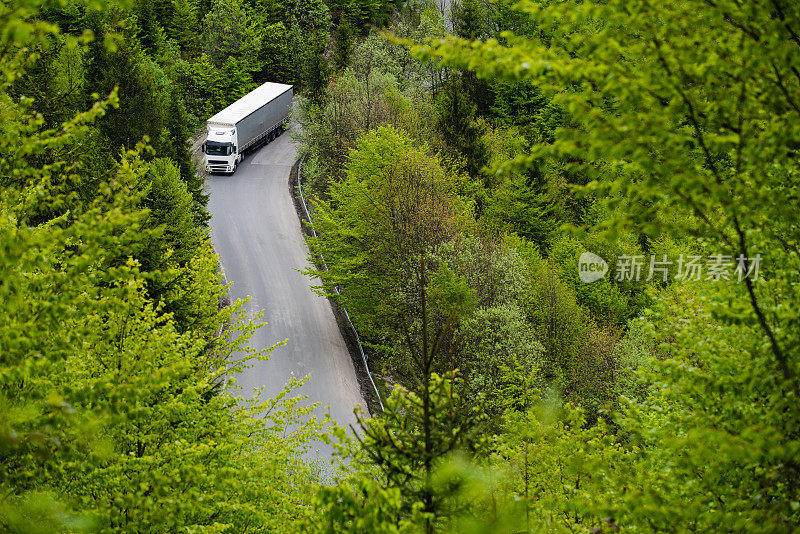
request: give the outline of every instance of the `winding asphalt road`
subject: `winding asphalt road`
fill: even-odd
[[[314,415],[329,413],[341,426],[355,422],[353,410],[358,403],[365,408],[351,358],[328,302],[310,289],[311,280],[296,270],[308,267],[308,250],[303,240],[299,221],[289,191],[289,172],[298,155],[288,132],[245,158],[233,176],[213,175],[207,178],[206,185],[210,200],[212,242],[221,262],[227,281],[231,283],[230,296],[232,300],[251,298],[244,306],[251,316],[262,309],[267,325],[257,330],[250,340],[251,346],[262,350],[286,339],[286,345],[274,348],[268,361],[257,363],[235,377],[245,397],[256,395],[256,388],[262,388],[261,398],[274,398],[292,375],[299,378],[311,374],[310,379],[298,392],[309,397],[305,404],[320,402]],[[331,448],[319,442],[315,447],[320,459],[330,458]]]

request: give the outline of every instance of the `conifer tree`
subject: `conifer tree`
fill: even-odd
[[[194,57],[199,53],[200,30],[198,9],[195,0],[173,0],[173,14],[169,26],[169,36],[176,40],[181,49],[182,55],[186,60]]]

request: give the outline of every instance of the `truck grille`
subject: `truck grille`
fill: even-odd
[[[210,164],[216,164],[227,165],[228,163],[227,161],[223,160],[213,160],[209,159],[208,162]]]

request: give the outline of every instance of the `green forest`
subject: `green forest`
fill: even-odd
[[[250,533],[798,532],[800,524],[800,3],[785,0],[261,0],[3,0],[0,11],[0,531],[14,533],[97,532]],[[368,353],[384,409],[361,413],[353,430],[316,417],[297,390],[309,378],[297,377],[272,399],[244,401],[231,376],[270,355],[247,343],[261,323],[229,298],[210,239],[208,193],[192,150],[209,117],[266,81],[295,85],[291,138],[304,159],[302,177],[316,236],[306,238],[311,264],[324,257],[327,269],[305,271],[316,291],[347,309]],[[317,442],[334,444],[331,466],[306,460]]]

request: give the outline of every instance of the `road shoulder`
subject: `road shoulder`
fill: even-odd
[[[349,352],[359,384],[361,396],[366,401],[368,410],[370,415],[380,414],[380,406],[363,361],[354,332],[349,326],[343,310],[334,302],[328,299],[329,304],[335,317],[340,332]],[[306,238],[311,236],[311,230],[306,220],[306,214],[298,190],[298,173],[300,160],[297,160],[292,167],[289,176],[288,186],[294,205],[296,213],[300,221],[302,230]],[[313,265],[319,265],[316,260]]]

